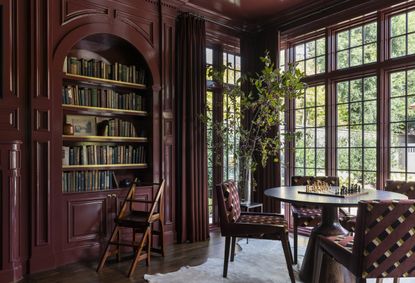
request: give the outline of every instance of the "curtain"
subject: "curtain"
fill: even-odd
[[[177,242],[194,242],[207,240],[209,236],[208,207],[207,172],[207,148],[206,127],[201,118],[205,113],[206,94],[205,27],[204,20],[190,14],[185,13],[178,16],[176,24],[176,83],[177,105],[176,111],[177,131],[177,211]]]
[[[271,58],[275,65],[279,67],[277,59],[279,52],[277,49],[279,33],[273,29],[269,29],[264,31],[253,34],[248,34],[241,38],[241,42],[240,44],[242,63],[241,68],[243,74],[252,74],[259,73],[263,67],[263,64],[259,58],[264,56],[267,49]],[[263,203],[264,207],[264,211],[271,212],[280,212],[280,202],[270,198],[265,197],[264,191],[269,188],[280,186],[280,164],[273,161],[273,158],[269,158],[266,166],[258,165],[254,174],[254,177],[257,183],[256,191],[253,195],[253,201]],[[248,114],[245,121],[241,122],[245,125],[250,125],[249,114]],[[277,126],[274,133],[270,133],[270,135],[274,135],[279,131]]]

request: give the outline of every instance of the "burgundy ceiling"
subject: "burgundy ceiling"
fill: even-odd
[[[239,22],[254,22],[263,21],[267,19],[277,17],[279,13],[283,13],[290,10],[303,7],[312,3],[321,2],[326,2],[323,0],[252,0],[188,0],[187,4],[195,7],[199,7],[206,11],[209,11],[223,16],[231,20]]]

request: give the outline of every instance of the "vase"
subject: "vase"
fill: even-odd
[[[251,159],[247,158],[244,163],[243,165],[242,176],[242,187],[243,197],[242,202],[248,204],[250,204],[252,200],[252,194],[251,196],[252,188],[252,178]]]

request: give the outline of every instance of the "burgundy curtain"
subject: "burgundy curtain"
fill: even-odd
[[[177,214],[177,238],[178,242],[188,241],[193,242],[206,240],[209,236],[208,207],[207,178],[207,149],[206,128],[200,116],[205,113],[206,91],[205,36],[205,21],[190,14],[185,13],[178,16],[176,27],[176,64],[177,124],[177,163]]]
[[[242,64],[241,66],[243,74],[252,74],[259,73],[263,67],[263,64],[259,58],[264,56],[266,50],[268,50],[271,58],[275,65],[278,66],[277,58],[278,50],[278,31],[271,29],[253,34],[248,34],[241,38],[241,50]],[[264,191],[267,189],[273,187],[280,186],[280,167],[279,163],[275,163],[270,157],[265,168],[258,164],[254,177],[257,183],[256,191],[253,195],[253,201],[264,203],[264,211],[271,212],[280,212],[280,202],[264,196]],[[249,115],[247,115],[246,121],[242,121],[243,124],[250,124]],[[271,135],[278,131],[278,127],[276,127],[274,133],[269,133]]]

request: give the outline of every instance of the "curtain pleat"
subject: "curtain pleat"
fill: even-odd
[[[177,175],[177,213],[177,242],[194,242],[207,240],[209,236],[207,179],[207,148],[206,127],[201,118],[205,114],[206,92],[206,68],[205,57],[206,37],[204,20],[190,14],[185,13],[178,16],[176,24],[176,49],[177,53],[176,64],[177,124]]]

